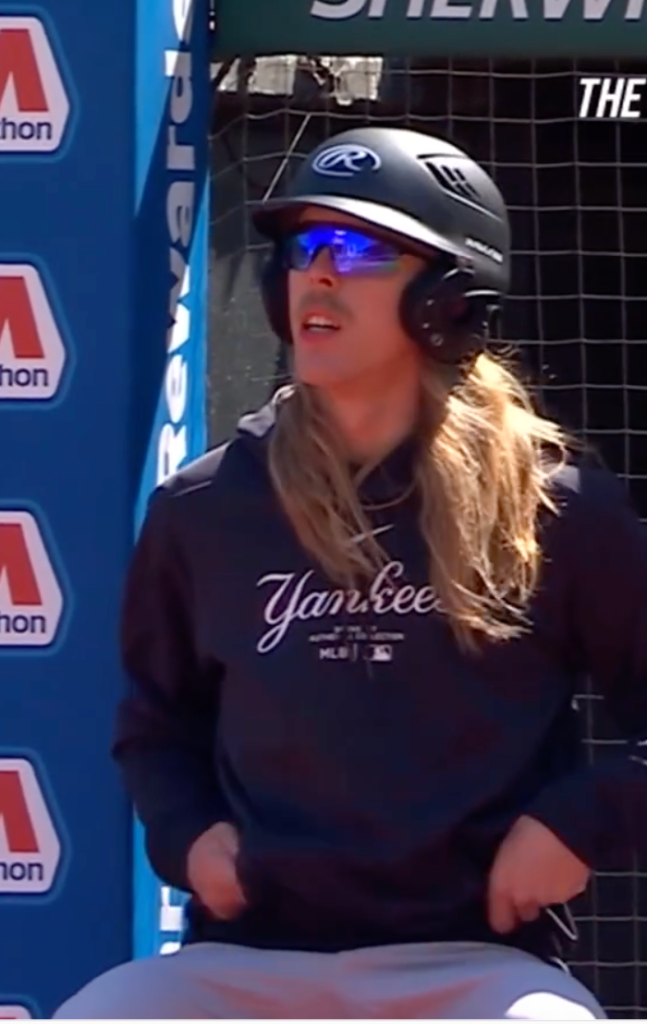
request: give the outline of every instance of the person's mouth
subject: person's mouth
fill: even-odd
[[[341,325],[338,319],[328,314],[320,312],[308,312],[303,318],[301,324],[301,330],[304,337],[318,338],[331,336],[341,329]]]

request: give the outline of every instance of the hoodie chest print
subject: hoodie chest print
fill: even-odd
[[[393,644],[404,639],[404,633],[386,628],[385,617],[390,616],[393,623],[413,615],[424,616],[440,608],[437,596],[429,585],[415,586],[406,580],[402,561],[392,560],[382,568],[366,591],[339,588],[323,589],[315,583],[313,570],[301,573],[289,572],[271,572],[259,579],[257,584],[264,596],[262,607],[263,631],[257,643],[257,652],[266,655],[277,649],[295,625],[301,623],[317,623],[317,632],[309,634],[309,641],[317,648],[319,660],[352,660],[391,661],[393,654]]]

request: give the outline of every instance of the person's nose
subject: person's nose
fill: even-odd
[[[322,248],[316,255],[311,264],[308,270],[309,276],[313,285],[323,286],[330,288],[336,286],[338,276],[331,253],[329,248]]]

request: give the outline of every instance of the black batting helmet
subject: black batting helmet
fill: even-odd
[[[403,323],[410,336],[443,362],[457,363],[485,348],[491,315],[500,306],[510,281],[510,231],[505,201],[492,179],[472,158],[451,143],[420,133],[398,128],[365,127],[344,132],[319,145],[299,169],[286,196],[265,200],[252,215],[257,229],[276,243],[263,277],[263,296],[272,329],[286,342],[291,341],[287,308],[287,276],[282,258],[280,241],[307,205],[351,215],[370,225],[372,231],[429,260],[427,268],[405,289],[401,309]]]

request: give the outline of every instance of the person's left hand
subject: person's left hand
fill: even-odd
[[[536,819],[524,815],[517,820],[501,844],[490,872],[488,888],[488,913],[490,924],[494,931],[504,934],[515,930],[521,923],[536,920],[543,907],[567,902],[584,891],[591,875],[590,869],[558,839],[556,835]]]

